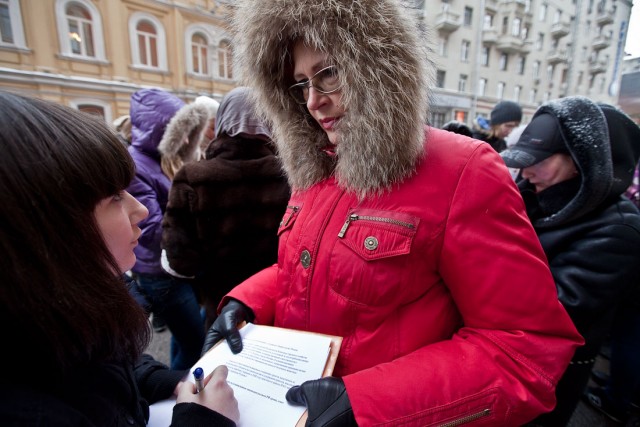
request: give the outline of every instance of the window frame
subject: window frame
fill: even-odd
[[[129,29],[129,34],[131,53],[131,64],[134,68],[152,71],[168,71],[166,45],[166,35],[164,27],[162,23],[157,17],[145,12],[135,12],[130,16],[128,25]],[[140,47],[138,39],[138,34],[137,25],[144,20],[149,21],[154,27],[156,31],[156,45],[158,62],[158,66],[156,67],[142,63],[140,56]]]
[[[22,19],[22,15],[19,0],[2,0],[3,3],[7,4],[9,12],[9,22],[11,26],[11,30],[13,39],[13,42],[4,42],[0,35],[0,47],[13,47],[25,49],[27,48],[24,33],[24,29]]]
[[[99,61],[106,62],[104,42],[104,36],[102,24],[102,18],[99,10],[94,4],[86,0],[56,0],[55,10],[57,26],[61,55],[68,58],[81,59],[92,61]],[[71,42],[67,36],[70,31],[68,19],[66,11],[68,4],[75,3],[85,8],[91,17],[91,31],[93,44],[94,56],[77,54],[72,51]]]

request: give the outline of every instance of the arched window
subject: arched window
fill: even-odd
[[[157,33],[153,24],[145,19],[138,22],[136,29],[136,36],[138,40],[138,53],[141,64],[151,67],[158,68],[158,56]]]
[[[194,33],[191,39],[192,67],[192,71],[194,74],[205,75],[209,75],[208,66],[208,42],[206,37],[200,33]]]
[[[219,43],[218,50],[218,69],[219,77],[229,79],[233,78],[231,51],[231,47],[229,41],[224,40]]]
[[[21,15],[20,4],[18,0],[0,0],[0,45],[19,47],[26,48]]]
[[[97,8],[89,0],[56,0],[56,15],[61,51],[62,55],[97,60],[105,60],[105,54],[102,31],[101,17]]]
[[[142,68],[165,70],[167,69],[166,49],[166,39],[164,29],[160,21],[155,17],[147,13],[138,12],[131,15],[129,22],[129,31],[133,65]]]
[[[70,106],[82,112],[100,117],[105,120],[106,123],[111,123],[112,118],[111,115],[111,109],[110,105],[106,102],[100,100],[92,99],[86,99],[75,99],[70,101]]]

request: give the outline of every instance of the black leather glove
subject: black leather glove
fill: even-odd
[[[317,380],[307,381],[299,386],[294,386],[287,391],[286,398],[289,403],[300,406],[307,406],[308,410],[308,418],[306,422],[306,427],[346,427],[357,426],[352,409],[343,380],[339,378],[331,377],[326,377]]]
[[[238,325],[244,321],[251,322],[256,318],[251,309],[239,301],[232,299],[222,308],[220,313],[211,326],[206,336],[202,352],[203,355],[220,340],[226,338],[231,350],[235,354],[240,353],[243,347],[241,337],[238,330]]]

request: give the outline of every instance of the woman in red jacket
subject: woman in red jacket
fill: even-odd
[[[287,397],[291,403],[308,405],[310,426],[385,425],[420,426],[474,421],[474,425],[520,425],[555,406],[554,387],[581,340],[559,301],[544,255],[517,190],[502,160],[488,144],[425,126],[433,64],[410,15],[397,1],[340,2],[325,0],[239,1],[235,15],[236,53],[247,82],[256,90],[258,107],[273,125],[274,138],[293,192],[279,230],[278,263],[246,280],[223,298],[221,313],[209,332],[207,346],[225,336],[236,353],[243,348],[235,325],[241,320],[343,336],[342,348],[332,377],[308,382],[290,389]]]

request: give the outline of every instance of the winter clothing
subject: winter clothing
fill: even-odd
[[[495,105],[490,114],[490,122],[491,126],[514,121],[519,123],[522,119],[522,110],[519,104],[511,101],[502,101]]]
[[[581,340],[555,295],[555,289],[542,252],[515,187],[499,157],[486,145],[459,135],[424,126],[428,112],[428,86],[434,71],[409,13],[397,1],[337,2],[325,0],[261,1],[241,0],[235,13],[236,53],[248,83],[255,85],[258,109],[268,117],[293,193],[279,229],[278,264],[257,273],[230,292],[221,305],[233,298],[245,303],[255,314],[257,323],[338,335],[344,338],[333,375],[342,377],[357,425],[435,425],[471,417],[486,425],[519,425],[554,406],[554,386]],[[288,50],[298,37],[329,56],[326,63],[338,66],[342,83],[340,103],[347,111],[333,126],[338,138],[334,156],[326,153],[327,135],[304,107],[296,104],[286,89],[292,84]]]
[[[65,381],[50,380],[48,371],[39,370],[37,380],[22,386],[9,386],[5,383],[0,390],[0,416],[5,426],[66,426],[70,425],[95,426],[145,426],[149,417],[148,404],[170,397],[179,381],[186,375],[187,371],[171,371],[164,365],[145,355],[135,367],[112,364],[94,365],[76,370],[75,374],[65,378]],[[190,426],[203,415],[211,425],[222,426],[236,426],[231,420],[205,407],[189,403],[181,403],[174,408],[172,426]]]
[[[289,188],[273,147],[263,139],[269,135],[268,130],[257,118],[250,104],[246,88],[235,88],[224,98],[218,112],[216,129],[220,134],[209,147],[205,160],[185,165],[174,178],[163,224],[163,244],[171,269],[181,275],[194,277],[207,312],[206,328],[216,318],[216,308],[221,299],[231,288],[258,271],[274,263],[277,255],[277,229],[289,197]]]
[[[542,161],[554,154],[562,152],[567,152],[567,147],[560,126],[556,117],[550,114],[540,114],[535,117],[522,133],[517,143],[509,150],[505,152],[502,156],[508,166],[519,169],[529,167]]]
[[[132,94],[130,112],[133,126],[132,133],[132,143],[129,149],[136,165],[136,174],[127,191],[149,209],[149,216],[139,223],[142,233],[134,250],[137,260],[132,270],[153,311],[164,319],[172,332],[171,369],[188,369],[198,360],[204,339],[204,330],[198,302],[189,282],[179,281],[167,274],[161,267],[161,253],[162,221],[166,206],[171,182],[168,176],[163,173],[160,162],[161,155],[158,149],[169,123],[173,124],[171,133],[165,140],[163,148],[167,153],[181,153],[183,135],[191,135],[192,132],[180,132],[180,125],[197,123],[201,116],[193,111],[172,121],[172,117],[186,105],[178,97],[159,89],[144,89]],[[187,145],[187,153],[197,147],[196,143]]]
[[[448,122],[444,125],[443,125],[442,129],[445,130],[463,135],[470,137],[472,137],[472,133],[468,126],[467,127],[464,123],[453,120]]]
[[[167,201],[170,184],[170,180],[162,171],[160,165],[160,154],[157,148],[171,119],[184,104],[179,98],[167,92],[157,89],[143,89],[133,94],[131,98],[130,114],[132,121],[132,141],[129,151],[136,164],[136,174],[128,190],[136,199],[146,206],[149,211],[149,216],[139,224],[142,231],[138,246],[134,249],[137,259],[132,271],[136,273],[163,274],[160,262],[161,223]]]
[[[622,194],[629,185],[640,150],[640,129],[623,113],[610,106],[598,105],[583,97],[569,97],[543,104],[528,127],[535,126],[537,116],[552,115],[557,119],[567,148],[580,173],[579,177],[556,184],[537,194],[527,180],[520,178],[518,184],[527,206],[527,210],[547,256],[556,284],[559,298],[587,343],[578,349],[558,388],[558,407],[550,414],[542,417],[537,424],[562,425],[569,419],[588,380],[590,370],[606,335],[610,329],[613,316],[621,301],[629,296],[640,275],[640,216],[637,210]],[[518,157],[505,152],[503,156],[508,166],[518,166]],[[518,150],[519,142],[513,149]]]

